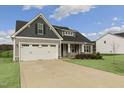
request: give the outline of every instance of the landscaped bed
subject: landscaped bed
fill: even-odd
[[[104,59],[96,59],[98,60],[92,59],[72,59],[67,61],[73,63],[78,64],[84,66],[91,67],[97,69],[106,71],[114,73],[121,75],[124,75],[124,55],[113,55],[115,56],[111,55],[107,56],[108,55],[104,55],[103,58]]]
[[[15,62],[12,62],[12,57],[8,58],[7,59],[6,54],[9,54],[5,52],[6,53],[1,53],[6,55],[4,55],[4,58],[2,58],[0,56],[0,88],[16,88],[20,87],[20,76],[19,63]]]

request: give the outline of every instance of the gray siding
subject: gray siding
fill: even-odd
[[[45,22],[42,18],[39,18],[33,22],[30,26],[31,27],[27,27],[16,36],[30,37],[34,37],[45,38],[53,38],[60,39],[58,37],[50,28]],[[37,35],[36,30],[36,24],[39,23],[43,23],[44,25],[44,35]]]
[[[19,56],[19,42],[32,43],[47,43],[45,44],[50,43],[54,43],[58,44],[58,53],[59,55],[57,56],[61,57],[61,53],[60,46],[60,44],[61,46],[60,41],[56,40],[46,40],[32,39],[17,39],[16,37],[15,42],[15,58],[18,58]]]

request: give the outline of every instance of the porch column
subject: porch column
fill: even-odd
[[[15,42],[15,38],[12,39],[13,45],[13,61],[15,61],[15,45],[16,47]]]
[[[89,52],[93,53],[93,45],[90,46],[91,51]]]
[[[59,49],[59,58],[62,58],[62,53],[61,55],[62,51],[61,52],[62,45],[60,44],[62,44],[60,40]]]
[[[70,53],[71,52],[70,45],[69,43],[68,45],[68,53]]]
[[[84,50],[84,44],[82,44],[81,47],[81,51],[83,54]]]

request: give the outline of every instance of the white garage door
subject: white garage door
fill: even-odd
[[[58,57],[58,45],[52,44],[21,44],[20,49],[20,60],[23,61],[33,60],[48,59],[57,59]]]

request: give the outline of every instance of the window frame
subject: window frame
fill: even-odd
[[[39,44],[32,44],[32,47],[39,47]]]
[[[39,35],[43,35],[44,33],[44,24],[42,23],[37,23],[37,34]]]
[[[56,47],[56,45],[50,45],[50,47]]]
[[[48,45],[47,44],[43,44],[43,45],[40,46],[42,47],[48,47]]]
[[[64,36],[74,36],[74,32],[69,31],[65,31],[63,32]]]
[[[84,52],[87,53],[91,53],[91,45],[84,45]]]
[[[21,47],[29,47],[29,44],[21,44]]]

